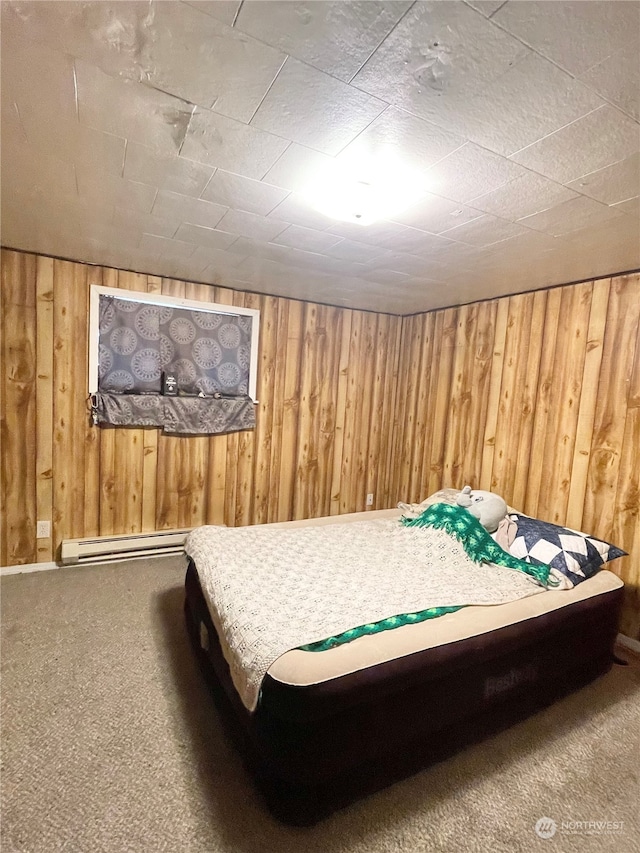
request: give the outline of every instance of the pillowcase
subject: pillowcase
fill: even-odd
[[[610,543],[584,533],[516,513],[510,516],[517,524],[516,536],[509,550],[512,555],[532,564],[546,563],[570,581],[570,585],[574,586],[592,576],[607,562],[627,554],[624,550],[618,548]]]

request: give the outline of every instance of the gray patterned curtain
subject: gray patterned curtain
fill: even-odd
[[[98,390],[94,402],[94,417],[97,422],[117,425],[162,427],[166,432],[191,434],[202,433],[219,433],[255,427],[255,406],[248,395],[252,318],[242,315],[231,315],[137,302],[112,296],[99,295],[99,373]],[[162,396],[162,373],[177,378],[178,396]]]

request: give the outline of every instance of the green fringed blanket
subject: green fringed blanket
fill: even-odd
[[[502,549],[475,517],[462,507],[441,503],[437,503],[430,506],[415,518],[402,518],[401,523],[408,527],[430,527],[444,530],[460,542],[468,556],[475,562],[493,563],[524,572],[532,577],[544,586],[558,586],[559,581],[550,578],[550,565],[533,565],[511,555]]]
[[[493,563],[523,572],[532,577],[543,586],[550,587],[557,586],[560,582],[550,577],[550,567],[546,565],[533,565],[512,556],[502,549],[482,526],[478,520],[462,507],[443,503],[437,503],[430,506],[415,518],[402,517],[401,522],[406,527],[428,527],[443,530],[460,542],[468,556],[475,562]],[[459,606],[433,607],[414,613],[402,614],[354,628],[334,636],[299,647],[301,650],[315,652],[324,651],[366,635],[373,634],[409,624],[414,624],[460,610],[467,604]]]

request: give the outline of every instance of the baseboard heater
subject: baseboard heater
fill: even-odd
[[[170,530],[147,533],[63,540],[61,547],[61,563],[67,565],[113,561],[136,557],[162,556],[183,552],[185,539],[190,529]]]

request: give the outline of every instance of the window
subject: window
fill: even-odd
[[[259,311],[229,306],[95,286],[91,288],[90,316],[89,391],[91,395],[95,422],[123,426],[158,426],[171,433],[204,434],[251,428],[255,425],[255,408],[259,323]]]

